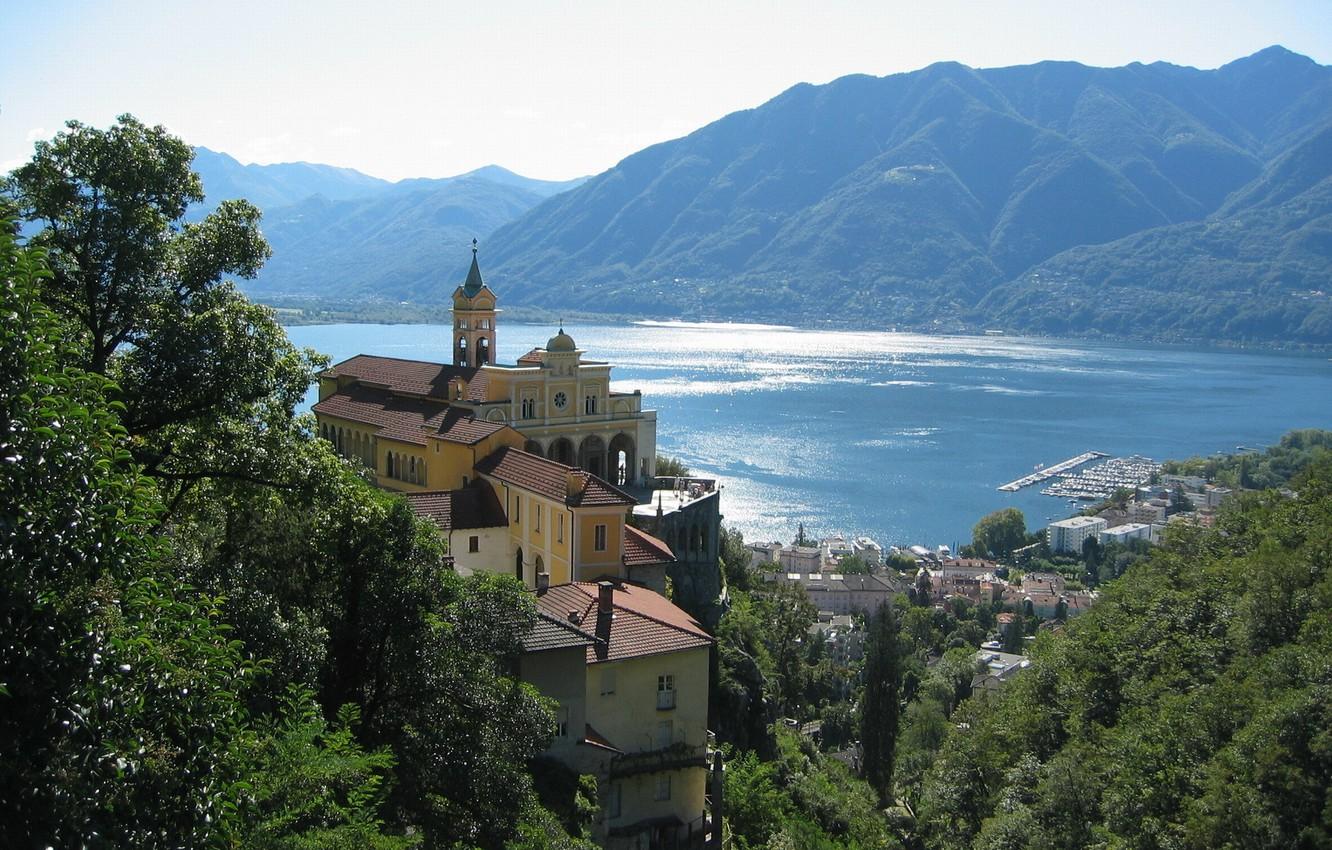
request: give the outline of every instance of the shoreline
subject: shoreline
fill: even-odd
[[[1011,339],[1160,347],[1225,352],[1277,353],[1309,355],[1332,354],[1332,346],[1244,340],[1218,340],[1182,337],[1168,338],[1091,333],[1083,335],[1052,335],[1026,331],[1010,331],[959,323],[942,326],[876,326],[862,321],[829,319],[801,324],[785,321],[744,318],[681,316],[668,317],[615,313],[561,312],[521,305],[504,308],[505,320],[519,324],[582,325],[596,324],[616,326],[724,328],[863,333],[897,333],[939,337],[974,337],[992,340]],[[419,304],[411,302],[326,302],[301,299],[251,300],[274,311],[281,327],[341,325],[450,325],[451,306],[447,304]]]

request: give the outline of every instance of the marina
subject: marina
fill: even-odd
[[[1025,487],[1040,483],[1054,477],[1068,472],[1097,458],[1110,457],[1106,453],[1095,451],[1089,451],[1048,467],[1044,467],[1029,475],[998,487],[998,491],[1009,492],[1016,492]]]
[[[1122,458],[1112,458],[1075,474],[1060,475],[1061,480],[1041,490],[1044,495],[1068,498],[1072,500],[1101,500],[1109,498],[1118,490],[1126,488],[1135,488],[1150,481],[1152,477],[1160,471],[1161,465],[1150,458],[1135,455]]]

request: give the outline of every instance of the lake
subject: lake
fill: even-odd
[[[1066,501],[1041,495],[1038,487],[1002,494],[996,486],[1088,450],[1168,459],[1271,444],[1291,428],[1332,427],[1332,365],[1327,356],[1008,338],[808,330],[760,325],[662,323],[658,324],[565,326],[589,359],[614,363],[614,390],[642,389],[645,408],[658,410],[658,452],[680,457],[698,474],[716,475],[723,481],[722,513],[751,540],[792,540],[801,521],[809,534],[868,534],[884,545],[966,543],[977,518],[1009,505],[1022,509],[1032,529],[1076,511]],[[329,354],[335,362],[359,353],[438,361],[449,359],[451,330],[446,326],[342,324],[288,327],[293,342]],[[500,324],[497,360],[509,363],[556,332],[554,325]]]

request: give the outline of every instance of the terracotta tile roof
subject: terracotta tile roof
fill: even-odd
[[[314,412],[376,427],[376,435],[419,445],[426,445],[429,436],[470,445],[496,433],[508,426],[475,419],[470,412],[453,408],[442,402],[396,396],[388,391],[357,385],[327,397],[313,406]]]
[[[582,492],[571,498],[568,503],[572,506],[594,506],[633,505],[637,504],[637,500],[626,492],[598,477],[581,469],[576,472],[584,481]]]
[[[444,531],[482,528],[507,527],[508,520],[491,485],[483,481],[478,481],[465,488],[449,491],[426,491],[405,493],[406,497],[413,510],[419,515],[432,520]]]
[[[456,377],[470,382],[479,369],[430,362],[361,354],[336,364],[322,373],[321,377],[349,376],[365,382],[379,384],[392,391],[448,399],[449,382]]]
[[[623,563],[627,566],[643,566],[674,562],[676,559],[670,547],[664,542],[630,525],[626,525],[625,530]]]
[[[626,584],[616,584],[613,593],[613,617],[605,617],[598,613],[599,586],[594,583],[582,582],[552,586],[537,597],[537,608],[553,617],[569,619],[571,613],[579,620],[580,628],[596,636],[599,641],[587,648],[587,663],[614,661],[710,646],[714,640],[699,623],[662,596],[648,589]]]
[[[545,348],[537,347],[531,350],[516,360],[517,364],[540,365],[543,361]]]
[[[595,506],[631,505],[636,503],[633,497],[586,471],[565,465],[513,447],[502,447],[476,464],[476,471],[574,507]],[[570,474],[582,480],[582,491],[570,494]]]
[[[522,639],[524,651],[529,653],[549,650],[591,646],[596,642],[596,638],[563,619],[551,615],[543,611],[538,611],[538,615],[533,627]]]

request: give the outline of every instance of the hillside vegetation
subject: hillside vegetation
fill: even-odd
[[[851,76],[820,86],[801,84],[755,109],[732,114],[683,138],[644,149],[571,191],[556,195],[493,234],[492,279],[510,302],[687,316],[937,327],[1002,327],[1013,331],[1332,344],[1332,129],[1332,70],[1276,46],[1209,72],[1161,63],[1105,69],[1060,62],[980,71],[950,62],[883,78]]]
[[[1291,500],[1271,491],[1249,493],[1231,503],[1213,530],[1173,529],[1167,543],[1103,589],[1102,600],[1058,635],[1043,635],[1032,652],[1033,665],[996,698],[966,701],[952,716],[948,735],[918,789],[905,789],[917,803],[919,837],[927,847],[1287,848],[1328,846],[1332,830],[1332,570],[1332,458],[1316,450],[1291,482],[1299,495]]]

